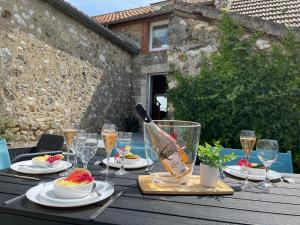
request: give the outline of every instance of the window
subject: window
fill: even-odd
[[[159,21],[161,22],[156,22],[151,24],[150,31],[150,51],[157,51],[164,50],[168,48],[168,21]]]

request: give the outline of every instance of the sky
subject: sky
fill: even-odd
[[[65,0],[91,17],[92,16],[113,12],[127,9],[134,8],[142,6],[146,6],[152,3],[162,1],[160,0]]]

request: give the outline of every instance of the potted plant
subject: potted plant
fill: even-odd
[[[224,165],[224,163],[228,162],[236,158],[235,154],[233,153],[226,155],[221,155],[220,152],[223,147],[217,142],[212,146],[206,142],[204,146],[200,144],[198,151],[198,156],[200,163],[200,184],[203,186],[208,187],[212,187],[210,188],[216,187],[218,179],[218,172]]]

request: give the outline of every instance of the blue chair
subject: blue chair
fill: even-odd
[[[6,169],[10,167],[11,163],[8,151],[7,145],[5,140],[4,139],[0,139],[0,169]]]
[[[287,151],[286,153],[279,153],[277,159],[272,165],[270,168],[271,169],[278,172],[285,173],[293,173],[292,158],[291,151]],[[226,163],[227,166],[232,165],[237,165],[237,163],[240,159],[244,158],[244,154],[243,150],[239,149],[233,149],[225,148],[221,150],[221,154],[224,155],[230,154],[230,153],[234,152],[237,157],[238,158],[230,162]],[[251,153],[249,161],[252,163],[255,163],[262,164],[260,160],[258,159],[257,154],[255,150],[254,149]]]

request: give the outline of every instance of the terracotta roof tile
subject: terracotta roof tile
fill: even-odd
[[[266,20],[271,20],[277,23],[284,24],[290,27],[300,27],[300,0],[232,0],[230,9],[234,12],[251,16],[256,17],[260,17]]]
[[[145,6],[147,7],[142,7],[130,9],[122,11],[119,11],[111,13],[96,16],[92,17],[97,22],[104,25],[119,21],[125,19],[134,18],[143,15],[151,14],[156,9],[150,6]],[[197,3],[209,2],[209,0],[180,0],[180,1],[188,3],[196,4]],[[161,3],[166,3],[173,4],[173,0],[166,0],[164,1],[163,1],[151,4],[152,5],[157,5]]]
[[[102,24],[108,24],[112,22],[129,18],[134,17],[141,15],[149,14],[153,12],[153,9],[149,6],[145,6],[147,7],[141,7],[127,10],[115,12],[97,16],[91,17],[99,23]]]

